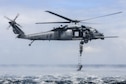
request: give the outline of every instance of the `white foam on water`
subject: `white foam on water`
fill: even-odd
[[[114,84],[121,83],[126,84],[126,68],[108,68],[104,67],[100,68],[96,67],[91,67],[89,68],[85,67],[82,69],[83,70],[78,72],[75,67],[0,67],[0,84],[16,83],[23,84]]]

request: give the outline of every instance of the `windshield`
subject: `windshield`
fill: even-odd
[[[99,33],[98,32],[97,30],[92,28],[91,31],[95,33]]]

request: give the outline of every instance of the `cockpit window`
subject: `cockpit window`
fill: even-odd
[[[91,29],[92,32],[97,33],[99,32],[95,29]]]

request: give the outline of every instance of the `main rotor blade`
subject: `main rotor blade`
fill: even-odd
[[[105,17],[118,14],[123,13],[121,12],[115,12],[117,13],[113,13],[101,16],[91,18],[83,20],[79,20],[81,21],[85,21],[95,19]]]
[[[71,23],[69,22],[38,22],[35,24],[48,24],[59,23]]]
[[[86,22],[82,22],[80,23],[89,24],[100,24],[102,23],[98,23]]]
[[[58,14],[50,11],[44,11],[54,15],[64,19],[71,22],[73,22],[75,21],[71,19]]]
[[[106,38],[118,38],[118,36],[95,36],[95,38],[99,39]]]
[[[103,37],[106,38],[118,38],[120,36],[105,36],[107,37]]]

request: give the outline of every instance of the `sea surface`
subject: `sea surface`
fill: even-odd
[[[83,65],[83,67],[81,71],[77,71],[77,66],[75,65],[38,65],[34,64],[26,65],[18,65],[15,64],[11,65],[0,65],[0,84],[126,84],[126,65],[91,65]]]

